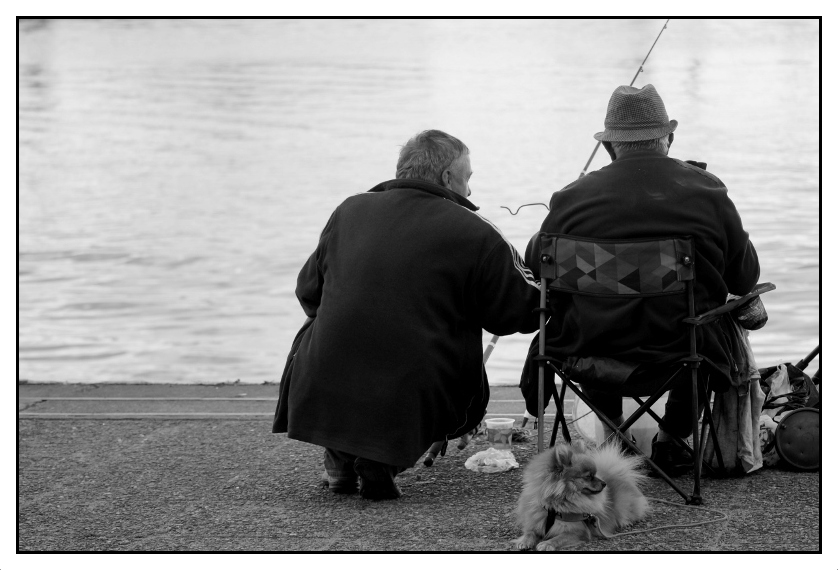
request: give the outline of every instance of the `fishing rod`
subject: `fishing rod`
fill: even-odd
[[[630,84],[629,87],[633,86],[634,83],[641,72],[643,72],[643,67],[648,59],[662,34],[666,28],[670,19],[667,19],[653,43],[646,56],[641,63]],[[581,178],[586,175],[587,170],[601,145],[601,141],[598,141],[595,147],[578,178]],[[501,208],[507,209],[511,215],[517,215],[521,208],[528,206],[542,205],[550,209],[546,204],[540,203],[532,203],[519,206],[514,213],[510,208],[501,205]]]
[[[632,80],[629,86],[632,86],[641,72],[643,72],[643,67],[648,59],[662,34],[671,19],[667,19],[639,67]],[[593,159],[601,145],[599,140],[596,145],[578,178],[582,178],[586,173]],[[483,361],[485,365],[499,337],[495,334],[492,338],[484,353]],[[519,206],[514,213],[509,207],[501,206],[501,208],[508,210],[511,215],[517,215],[520,210],[524,207],[542,205],[549,209],[549,206],[543,203],[532,203]],[[540,377],[539,382],[539,407],[543,406],[543,393],[540,388],[543,386],[543,381]],[[538,450],[540,453],[542,445],[541,427],[539,424]],[[543,375],[543,368],[541,372]],[[526,416],[524,422],[526,423]]]
[[[629,86],[632,87],[639,74],[643,71],[643,67],[663,32],[667,27],[669,19],[667,19],[643,61],[642,61]],[[578,178],[581,178],[586,175],[587,170],[601,145],[601,141],[597,141],[596,145],[588,160]]]
[[[446,438],[445,440],[434,442],[429,449],[423,462],[426,467],[431,467],[438,455],[445,455],[449,441]],[[483,364],[485,365],[494,349],[499,337],[498,335],[493,335],[490,341],[486,347],[483,354]],[[460,450],[464,449],[477,432],[477,428],[471,432],[465,434],[459,438],[459,442],[457,446]]]

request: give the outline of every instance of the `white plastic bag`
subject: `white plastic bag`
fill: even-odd
[[[785,404],[789,399],[784,395],[790,394],[792,390],[787,369],[784,364],[779,364],[775,372],[764,381],[770,388],[769,392],[766,396],[766,401],[772,404],[770,408],[763,410],[763,414],[773,418],[782,408],[781,404]],[[780,421],[775,418],[775,422]]]
[[[498,450],[494,448],[489,448],[473,455],[466,460],[465,467],[475,472],[490,473],[504,472],[519,467],[518,463],[515,459],[511,450]]]

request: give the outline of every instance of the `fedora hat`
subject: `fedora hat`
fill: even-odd
[[[595,140],[607,142],[629,142],[656,139],[669,134],[677,128],[678,122],[669,118],[662,100],[653,85],[649,84],[639,89],[629,86],[620,86],[613,92],[609,101],[604,124],[605,130],[594,135]]]

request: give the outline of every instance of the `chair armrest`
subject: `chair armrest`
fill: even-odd
[[[757,284],[753,291],[737,299],[733,300],[693,318],[686,318],[682,321],[687,323],[700,326],[706,324],[715,320],[721,316],[749,302],[752,298],[776,289],[776,286],[772,283]]]

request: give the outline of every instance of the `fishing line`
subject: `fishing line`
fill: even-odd
[[[649,57],[662,34],[666,28],[670,19],[667,19],[652,45],[646,56],[641,63],[630,84],[629,87],[633,86],[634,83],[641,72],[643,72],[643,67]],[[595,147],[578,178],[581,178],[586,175],[587,170],[601,145],[602,142],[598,141]],[[542,203],[535,203],[521,205],[513,214],[511,209],[505,206],[500,207],[506,209],[513,215],[516,215],[520,209],[527,206],[540,205],[545,205]]]
[[[543,203],[531,203],[529,204],[525,204],[518,207],[514,212],[509,208],[505,206],[499,206],[502,208],[507,209],[510,213],[512,216],[517,215],[521,208],[525,207],[530,206],[542,205],[543,206],[549,210],[549,206]]]

